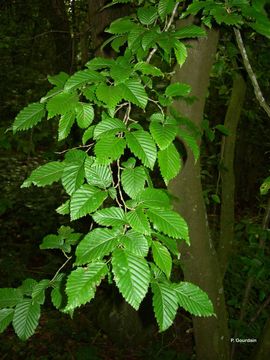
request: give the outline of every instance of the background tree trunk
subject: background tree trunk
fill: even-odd
[[[198,285],[209,294],[209,296],[213,302],[217,317],[212,317],[204,318],[194,317],[193,320],[197,358],[199,360],[227,360],[229,357],[229,344],[228,339],[227,316],[222,281],[216,252],[211,240],[208,227],[207,215],[204,202],[200,174],[200,160],[195,163],[193,155],[190,150],[187,150],[187,159],[184,168],[177,178],[170,183],[169,188],[173,195],[180,199],[175,205],[176,210],[183,215],[189,225],[190,233],[191,247],[183,246],[182,251],[182,263],[185,279]],[[198,98],[191,107],[184,102],[176,102],[175,107],[181,114],[188,117],[196,126],[200,126],[202,119],[210,73],[216,51],[218,39],[218,33],[214,30],[210,30],[207,38],[191,42],[192,47],[189,51],[188,57],[186,62],[182,68],[177,68],[173,81],[186,82],[192,86],[192,94]]]
[[[51,0],[48,2],[41,1],[41,9],[44,14],[51,25],[51,29],[55,45],[55,49],[56,53],[54,62],[55,70],[56,72],[63,71],[69,73],[71,72],[72,56],[72,44],[71,39],[70,26],[65,5],[64,0]]]
[[[270,318],[269,318],[265,326],[259,342],[257,347],[255,350],[255,354],[250,358],[253,360],[267,360],[269,359],[270,349]]]
[[[223,278],[226,271],[228,260],[232,246],[234,237],[234,224],[235,218],[234,214],[235,208],[235,203],[234,199],[235,189],[234,160],[237,129],[240,118],[246,90],[246,84],[241,74],[236,73],[234,77],[232,91],[225,119],[224,125],[229,132],[229,136],[223,136],[221,155],[221,170],[220,168],[222,184],[221,206],[220,223],[220,238],[218,250],[219,262],[222,278]]]

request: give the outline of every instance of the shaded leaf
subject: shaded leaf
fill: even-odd
[[[23,296],[22,292],[18,289],[10,288],[0,288],[0,306],[1,310],[3,308],[11,307],[15,306],[22,300]]]
[[[13,325],[16,335],[22,340],[26,340],[33,335],[37,327],[40,315],[40,305],[37,303],[33,303],[31,299],[24,299],[16,306],[13,319]]]
[[[8,326],[11,322],[12,322],[14,313],[14,309],[9,309],[5,308],[0,310],[0,333],[2,333]]]

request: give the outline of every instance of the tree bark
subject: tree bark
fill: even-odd
[[[267,360],[269,359],[270,349],[270,317],[267,321],[263,331],[262,337],[261,335],[260,340],[254,354],[251,358],[253,360]]]
[[[68,74],[71,70],[72,56],[72,44],[71,39],[70,26],[67,14],[65,5],[64,0],[51,0],[48,2],[41,2],[41,8],[52,27],[52,33],[55,45],[56,53],[54,61],[55,71],[57,72],[62,71],[66,71]]]
[[[169,190],[180,200],[175,204],[175,208],[186,220],[189,226],[191,246],[182,246],[182,263],[185,279],[198,285],[207,292],[213,303],[217,317],[200,318],[194,316],[193,321],[197,356],[197,360],[229,360],[229,348],[227,318],[222,281],[216,252],[211,240],[208,227],[207,215],[204,202],[200,174],[201,169],[199,160],[195,163],[193,155],[190,150],[187,150],[187,159],[183,170],[169,185]],[[218,40],[218,33],[214,30],[209,30],[208,37],[197,41],[192,41],[187,60],[181,69],[177,68],[173,81],[186,82],[192,86],[192,94],[199,99],[190,106],[182,102],[176,102],[175,107],[181,114],[189,118],[196,126],[200,126],[202,119],[210,73],[213,62]]]
[[[227,267],[228,260],[232,247],[234,236],[234,224],[235,218],[234,211],[235,201],[234,203],[235,185],[234,164],[235,146],[237,129],[241,114],[246,88],[246,84],[241,74],[237,73],[234,77],[232,91],[225,119],[224,125],[230,134],[223,137],[221,155],[221,174],[222,186],[221,203],[220,226],[220,238],[218,250],[219,261],[222,278],[224,277]]]

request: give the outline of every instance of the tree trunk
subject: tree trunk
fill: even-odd
[[[218,250],[220,268],[222,277],[223,278],[225,274],[229,257],[233,242],[234,236],[234,207],[235,203],[234,200],[235,186],[234,163],[235,146],[237,129],[240,118],[242,108],[246,89],[246,84],[241,74],[237,73],[234,78],[232,91],[225,119],[224,126],[228,129],[229,135],[223,137],[221,155],[221,170],[222,188],[221,203],[220,226],[220,238]]]
[[[170,183],[169,188],[173,195],[179,198],[179,202],[175,206],[176,210],[185,218],[189,226],[191,246],[183,246],[182,251],[182,263],[185,279],[198,285],[207,292],[213,303],[217,317],[212,317],[204,318],[194,317],[193,320],[197,358],[199,360],[225,360],[229,359],[229,347],[227,321],[227,316],[222,281],[216,252],[211,240],[208,227],[207,215],[203,197],[202,186],[200,176],[200,161],[194,162],[194,157],[190,150],[187,150],[187,159],[184,168],[177,178]],[[207,38],[191,42],[192,47],[189,51],[188,57],[186,62],[181,69],[177,69],[173,81],[186,82],[192,86],[192,94],[198,98],[191,107],[183,102],[176,102],[175,107],[181,114],[188,117],[197,126],[199,127],[202,119],[210,73],[216,50],[218,39],[218,33],[214,30],[209,30]]]
[[[267,321],[263,331],[263,333],[260,338],[260,340],[254,354],[251,358],[253,360],[267,360],[269,359],[270,349],[270,317]]]

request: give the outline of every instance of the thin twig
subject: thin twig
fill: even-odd
[[[245,48],[241,34],[241,33],[238,29],[234,28],[234,31],[236,39],[237,44],[242,57],[245,68],[252,83],[254,90],[255,95],[261,107],[264,109],[270,119],[270,108],[268,104],[266,102],[259,85],[257,79],[257,78],[252,68]]]
[[[68,152],[70,150],[78,149],[83,148],[88,148],[87,151],[91,150],[90,149],[94,144],[92,143],[87,145],[82,145],[75,147],[74,147],[70,149],[62,150],[64,151],[55,152],[55,154],[62,154]]]
[[[164,32],[167,32],[171,26],[173,22],[174,18],[176,15],[177,10],[180,3],[181,2],[177,2],[174,7],[173,11],[169,20],[169,21],[164,30]],[[148,57],[146,61],[148,64],[157,50],[157,46],[156,48],[153,48],[149,54],[150,55]]]
[[[67,259],[62,265],[56,272],[54,276],[53,277],[50,282],[53,282],[61,270],[65,267],[67,263],[71,260],[72,256],[69,257],[64,253],[67,258]]]

